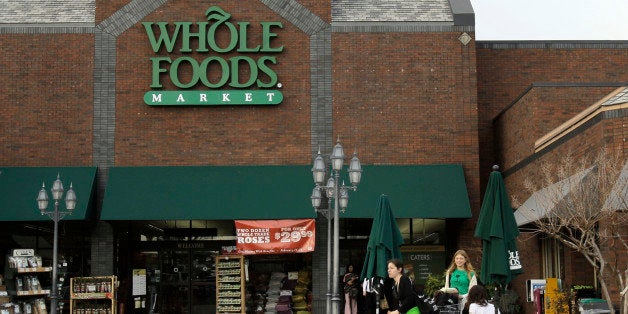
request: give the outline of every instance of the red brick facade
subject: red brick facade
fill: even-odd
[[[627,148],[625,142],[627,117],[599,118],[574,131],[558,144],[547,149],[535,152],[535,142],[545,135],[616,90],[628,77],[620,65],[628,61],[628,50],[623,49],[546,49],[541,53],[533,49],[515,49],[511,51],[500,49],[485,50],[481,47],[478,51],[479,104],[487,107],[480,112],[481,130],[480,142],[488,144],[483,149],[496,151],[493,155],[481,151],[483,168],[492,162],[501,164],[506,174],[505,179],[510,195],[521,203],[531,195],[524,187],[524,180],[541,177],[540,165],[545,162],[558,162],[562,156],[571,155],[577,157],[590,156],[605,148],[625,159]],[[575,285],[592,285],[594,280],[591,267],[581,255],[566,249],[563,255],[564,265],[563,286],[568,287]],[[524,235],[519,237],[519,245],[525,249],[522,264],[527,266],[525,276],[517,277],[512,285],[522,294],[526,279],[542,276],[541,267],[542,258],[538,248],[529,250],[530,245],[537,247],[539,238]],[[611,284],[612,297],[618,296],[615,285]],[[532,311],[531,304],[526,304],[528,311]],[[530,52],[524,59],[519,55]],[[488,160],[487,156],[494,156],[494,161]],[[607,277],[607,282],[611,283],[613,279]],[[572,64],[575,59],[583,61]],[[619,303],[618,297],[614,302]]]
[[[83,166],[92,164],[92,121],[94,36],[90,34],[1,34],[0,42],[3,47],[11,47],[4,50],[0,63],[2,70],[0,77],[2,112],[2,123],[0,123],[0,141],[2,148],[0,163],[4,166],[51,166],[64,165]]]
[[[524,201],[528,197],[522,187],[524,179],[539,174],[533,165],[571,151],[581,154],[599,150],[603,146],[626,155],[626,117],[603,120],[530,163],[526,162],[534,153],[534,141],[628,81],[628,48],[612,46],[598,48],[592,43],[579,43],[572,47],[559,43],[522,43],[505,43],[460,43],[460,30],[424,32],[330,32],[331,94],[332,121],[317,122],[332,124],[332,138],[341,137],[348,155],[356,148],[363,164],[382,165],[463,164],[473,218],[455,223],[459,233],[456,245],[469,251],[475,265],[481,265],[481,244],[473,235],[482,197],[492,164],[497,164],[507,173],[506,180],[510,195]],[[232,20],[251,22],[250,34],[260,34],[259,22],[280,21],[284,26],[278,33],[278,42],[285,47],[273,68],[282,84],[283,102],[276,106],[195,106],[153,107],[144,104],[143,97],[151,85],[151,56],[206,58],[205,53],[153,53],[142,22],[204,21],[208,3],[196,1],[167,1],[118,35],[103,33],[0,33],[0,46],[6,47],[0,60],[0,102],[3,106],[0,127],[0,166],[94,166],[95,99],[100,97],[95,90],[96,57],[98,36],[115,37],[115,82],[111,82],[115,98],[115,128],[113,136],[113,166],[246,165],[309,165],[312,160],[312,77],[319,69],[313,68],[312,37],[259,0],[231,1],[221,0],[210,3],[232,14]],[[541,278],[538,238],[528,240],[524,232],[519,244],[524,272],[512,285],[524,297],[525,279]],[[580,257],[565,252],[565,283],[586,284],[592,276]],[[95,22],[98,26],[133,2],[98,0],[95,9]],[[331,1],[298,1],[324,23],[331,24]],[[249,39],[254,46],[259,38],[253,35]]]

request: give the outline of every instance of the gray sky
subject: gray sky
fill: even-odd
[[[628,0],[470,0],[474,9],[476,26],[475,31],[477,40],[628,40]]]

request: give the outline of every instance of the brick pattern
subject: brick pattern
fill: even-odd
[[[475,58],[473,46],[463,46],[457,39],[458,33],[440,33],[436,34],[418,33],[393,34],[375,33],[332,33],[333,56],[334,138],[340,136],[350,153],[355,146],[361,159],[365,164],[423,164],[458,163],[463,164],[473,210],[479,209],[478,172],[477,115],[474,90],[476,79],[473,71]]]
[[[117,56],[116,99],[116,165],[195,165],[212,164],[216,165],[273,164],[310,164],[310,154],[303,154],[303,147],[310,147],[310,125],[309,90],[310,64],[302,61],[310,59],[309,49],[290,50],[290,47],[309,47],[309,37],[279,16],[272,17],[270,10],[242,10],[240,3],[226,1],[215,4],[234,15],[232,19],[250,21],[253,26],[262,21],[278,20],[283,22],[284,28],[279,34],[278,40],[287,47],[287,51],[277,56],[278,64],[273,67],[283,85],[284,102],[277,106],[234,106],[174,108],[157,108],[147,106],[139,96],[150,90],[151,71],[149,58],[155,56],[150,47],[143,26],[136,25],[123,33],[117,40],[118,50],[127,52]],[[197,15],[201,21],[205,8],[203,3],[189,3],[188,7],[167,3],[161,12],[155,12],[150,20],[178,20],[171,14],[175,9],[188,20]],[[195,53],[185,55],[201,60],[208,56]],[[169,55],[173,59],[183,55],[174,53]],[[173,89],[172,84],[166,84],[163,89]],[[272,143],[272,145],[260,145],[260,143]]]
[[[2,123],[0,123],[0,145],[3,149],[0,155],[0,164],[7,166],[91,166],[92,150],[92,102],[93,34],[13,34],[0,36],[0,46],[12,48],[5,50],[0,61],[0,84],[2,91],[0,98],[2,105]]]
[[[298,0],[298,2],[302,4],[307,10],[311,12],[315,15],[320,18],[327,24],[331,23],[331,9],[332,7],[331,0]]]
[[[111,16],[116,12],[129,3],[134,0],[96,0],[96,4],[95,17],[96,24],[99,24]]]
[[[115,273],[114,270],[114,256],[111,255],[115,252],[114,248],[113,229],[109,223],[103,222],[98,222],[91,236],[91,276],[108,276]]]
[[[544,87],[534,87],[496,119],[495,130],[499,134],[497,159],[503,169],[509,169],[535,153],[535,141],[592,105],[615,89],[614,87],[602,87],[552,86]]]
[[[610,43],[478,43],[477,57],[478,63],[478,104],[480,108],[479,125],[481,169],[489,169],[492,164],[498,162],[507,170],[523,163],[522,167],[511,170],[505,179],[511,197],[523,202],[530,196],[523,184],[526,179],[541,177],[539,165],[545,162],[556,162],[564,155],[584,156],[599,151],[605,144],[608,149],[626,156],[626,114],[617,111],[601,117],[580,130],[575,134],[541,154],[534,154],[534,142],[540,137],[599,100],[628,80],[628,74],[624,70],[628,55],[626,42]],[[521,234],[518,243],[522,259],[526,275],[515,278],[512,285],[519,295],[525,295],[525,278],[541,278],[541,259],[536,238]],[[592,269],[580,255],[566,250],[564,256],[564,286],[593,283]],[[532,304],[524,303],[525,312],[534,312]]]
[[[628,119],[627,115],[621,117],[601,119],[555,148],[537,157],[529,164],[508,176],[506,181],[511,197],[523,202],[531,195],[523,185],[526,180],[543,177],[540,166],[544,163],[560,163],[561,158],[568,155],[572,155],[577,159],[585,156],[589,157],[604,147],[625,157],[627,152],[625,146],[626,130],[625,126]],[[564,288],[572,285],[585,284],[592,285],[594,280],[592,268],[581,255],[566,248],[564,258]],[[530,143],[526,136],[525,128],[531,129],[527,126],[530,116],[524,115],[515,116],[509,112],[500,118],[507,121],[502,122],[508,130],[522,129],[520,141]],[[529,270],[532,274],[540,272],[540,254],[534,254],[535,250],[525,251],[520,248],[521,252],[528,252],[526,259],[538,259],[538,262],[528,264],[522,261],[526,267],[526,278],[536,278],[527,276]],[[513,282],[513,288],[523,296],[525,286],[523,280]],[[524,238],[520,237],[519,245],[528,245],[528,241],[533,243],[535,238]],[[608,278],[607,283],[611,284],[610,289],[616,291],[617,287],[614,283],[614,278]],[[524,150],[519,154],[525,157],[531,155]],[[586,99],[586,92],[582,92],[582,97]],[[531,310],[530,305],[526,304],[526,309]],[[625,250],[620,255],[625,257]],[[559,91],[556,96],[562,96]],[[619,294],[612,294],[613,298]],[[528,132],[534,133],[533,129]],[[605,225],[601,225],[602,230]]]
[[[477,54],[478,88],[479,128],[481,164],[482,173],[490,172],[491,167],[496,161],[492,124],[492,119],[519,97],[529,87],[534,83],[544,82],[574,84],[598,84],[618,87],[617,82],[628,82],[628,72],[624,70],[628,54],[628,42],[582,42],[578,43],[546,42],[519,43],[485,42],[478,44]]]
[[[454,243],[469,250],[479,266],[479,241],[472,236],[481,200],[481,180],[486,180],[497,155],[510,164],[521,159],[526,150],[515,145],[516,134],[508,134],[507,143],[515,148],[512,153],[494,155],[492,119],[535,82],[601,83],[583,92],[574,88],[535,89],[515,106],[536,108],[532,119],[547,129],[606,91],[609,82],[628,81],[625,65],[627,52],[624,46],[574,45],[516,45],[497,43],[493,45],[462,45],[457,38],[463,30],[472,33],[472,28],[452,26],[447,17],[444,24],[406,24],[403,16],[391,16],[384,26],[371,19],[374,11],[364,11],[365,16],[335,20],[331,28],[332,10],[343,1],[293,1],[282,7],[283,1],[216,1],[212,2],[233,14],[235,20],[252,22],[279,20],[285,24],[278,39],[286,46],[275,69],[283,86],[284,102],[276,107],[203,107],[155,108],[146,106],[140,96],[150,89],[150,57],[154,56],[140,21],[202,21],[207,5],[196,1],[97,1],[96,28],[72,27],[0,28],[0,45],[10,48],[0,61],[4,70],[0,75],[4,119],[0,126],[0,144],[4,148],[0,164],[22,166],[73,165],[126,166],[177,165],[310,164],[312,155],[304,152],[308,146],[312,153],[320,143],[326,154],[339,135],[350,154],[355,146],[364,164],[410,164],[461,163],[464,167],[474,218],[467,221],[450,223],[459,231]],[[569,142],[582,153],[599,148],[601,142],[625,152],[625,116],[600,123]],[[94,273],[112,273],[106,260],[113,248],[105,227],[94,235],[93,249]],[[326,254],[316,254],[313,262],[315,278],[325,278]],[[325,281],[314,279],[314,289],[324,306]],[[320,243],[326,244],[325,219],[318,218]],[[530,167],[511,175],[512,183],[534,172]],[[565,152],[562,146],[538,161],[550,159]],[[102,194],[107,175],[99,173],[98,191]],[[534,250],[536,244],[524,242],[521,250]],[[549,111],[549,104],[560,105],[562,111]],[[530,253],[530,270],[534,275],[534,255]],[[194,53],[185,55],[200,59],[207,56]],[[572,258],[571,268],[582,267]],[[341,24],[360,20],[367,24]],[[510,193],[525,197],[516,188]],[[419,7],[429,2],[415,2]]]

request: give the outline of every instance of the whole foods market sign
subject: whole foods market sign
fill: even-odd
[[[150,58],[152,67],[151,88],[144,96],[145,103],[152,106],[193,105],[275,105],[281,103],[283,96],[281,92],[275,89],[281,87],[273,67],[278,62],[274,55],[283,51],[283,46],[272,46],[272,40],[277,37],[276,30],[283,28],[282,22],[260,22],[261,34],[251,34],[250,22],[229,23],[230,15],[215,5],[206,10],[207,22],[142,22],[152,49],[156,54],[164,51],[171,53],[177,49],[180,54],[195,52],[207,57],[201,60],[187,56],[182,56],[174,59],[168,56],[158,56]],[[165,80],[178,88],[178,90],[162,90]],[[258,38],[258,44],[250,44],[249,38]],[[222,38],[228,33],[228,39],[219,43],[218,38]],[[234,55],[235,51],[235,56],[227,57],[226,54]]]

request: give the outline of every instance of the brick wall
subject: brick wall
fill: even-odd
[[[92,149],[93,56],[94,48],[93,34],[2,34],[0,38],[0,46],[9,48],[3,50],[3,55],[0,59],[0,85],[2,89],[0,100],[2,107],[2,120],[0,124],[0,164],[4,166],[84,166],[91,165]]]
[[[623,69],[627,60],[628,50],[621,44],[609,44],[604,50],[583,44],[578,48],[554,49],[548,43],[546,49],[529,49],[525,43],[504,49],[498,48],[499,44],[478,44],[478,102],[480,107],[479,120],[481,169],[487,168],[493,163],[500,163],[507,173],[505,178],[510,196],[522,203],[532,194],[524,187],[524,181],[529,180],[542,187],[540,165],[544,163],[558,163],[563,156],[570,155],[577,159],[594,154],[604,147],[625,156],[626,117],[608,117],[579,130],[557,145],[539,153],[534,153],[534,142],[547,133],[593,104],[628,81],[628,76]],[[541,260],[537,237],[519,236],[519,250],[524,253],[522,260],[526,273],[513,281],[513,288],[524,296],[525,279],[540,278],[541,274]],[[593,269],[581,255],[566,248],[564,256],[564,285],[593,284]],[[526,312],[533,311],[531,304],[525,304]]]
[[[460,163],[464,167],[472,208],[476,217],[480,201],[478,171],[477,113],[474,92],[476,80],[474,71],[475,51],[472,45],[464,46],[458,40],[459,33],[332,33],[333,63],[334,135],[357,147],[362,161],[367,164],[423,164]],[[464,227],[469,228],[475,225],[470,221]],[[471,231],[459,240],[464,241]]]
[[[560,145],[549,150],[534,154],[533,149],[534,138],[529,138],[525,135],[535,134],[534,126],[539,125],[541,129],[546,125],[552,125],[556,121],[545,123],[543,121],[527,123],[535,120],[533,113],[536,109],[532,101],[526,110],[517,110],[515,105],[512,110],[519,114],[508,112],[499,118],[498,123],[500,130],[504,130],[505,142],[510,144],[500,144],[505,149],[499,152],[505,156],[505,165],[512,166],[518,162],[521,167],[506,177],[507,186],[511,196],[518,200],[519,204],[525,201],[532,194],[525,186],[525,182],[529,180],[539,189],[546,186],[540,165],[546,164],[563,164],[562,157],[571,156],[578,162],[583,158],[590,158],[605,147],[616,154],[625,154],[624,139],[625,127],[620,129],[619,125],[625,125],[627,118],[615,118],[603,119],[578,132]],[[593,269],[583,256],[566,247],[564,255],[564,268],[563,287],[568,288],[574,285],[594,285]],[[524,278],[531,279],[529,271],[533,274],[540,273],[541,259],[538,250],[528,250],[529,242],[537,242],[537,237],[528,237],[523,244],[521,235],[518,242],[524,245],[519,251],[525,252],[526,260],[522,261],[526,269]],[[612,278],[608,278],[606,284],[610,284],[611,296],[614,302],[618,302],[617,286]],[[513,288],[523,294],[524,283],[521,278],[513,282]],[[508,141],[517,137],[515,133],[519,134],[520,142]],[[625,250],[620,250],[620,256],[625,256]],[[506,152],[511,145],[514,152]],[[561,106],[562,101],[556,101],[557,106]],[[540,261],[535,264],[531,259]],[[604,230],[604,223],[599,227]],[[557,99],[562,95],[558,92]],[[526,158],[525,162],[520,161]],[[565,112],[569,111],[568,107]],[[605,254],[609,253],[608,249]]]
[[[535,142],[548,133],[592,105],[615,89],[614,87],[580,87],[541,86],[532,88],[520,98],[506,111],[495,119],[495,133],[500,135],[495,139],[497,161],[505,170],[515,166],[526,158],[534,154],[535,150]]]
[[[628,47],[625,42],[595,43],[581,43],[577,44],[565,42],[511,43],[479,42],[477,52],[479,129],[481,164],[480,168],[482,172],[490,171],[492,164],[496,162],[496,152],[493,145],[493,138],[492,119],[513,102],[530,86],[534,83],[545,82],[575,84],[616,84],[620,82],[628,82],[628,72],[624,70],[628,57]],[[583,92],[582,97],[589,97]]]
[[[255,42],[261,30],[258,23],[265,21],[282,21],[284,28],[278,31],[277,46],[284,45],[284,52],[276,54],[278,63],[272,67],[276,71],[283,86],[284,101],[277,106],[151,107],[144,104],[142,95],[150,89],[152,75],[149,57],[166,56],[174,59],[185,55],[200,60],[216,54],[208,53],[164,53],[155,54],[152,50],[143,26],[137,23],[118,38],[117,74],[116,81],[116,165],[136,166],[141,165],[181,165],[310,164],[309,146],[310,142],[309,77],[309,37],[279,16],[255,2],[219,1],[213,4],[232,14],[232,22],[247,21],[251,23],[249,40]],[[148,21],[205,21],[206,3],[191,2],[181,3],[166,3],[148,17]],[[164,89],[175,89],[168,81],[164,80]],[[215,82],[216,68],[210,75]],[[226,37],[222,36],[218,39],[223,45]],[[234,54],[228,54],[220,57],[228,58]],[[261,55],[251,54],[252,59]]]

